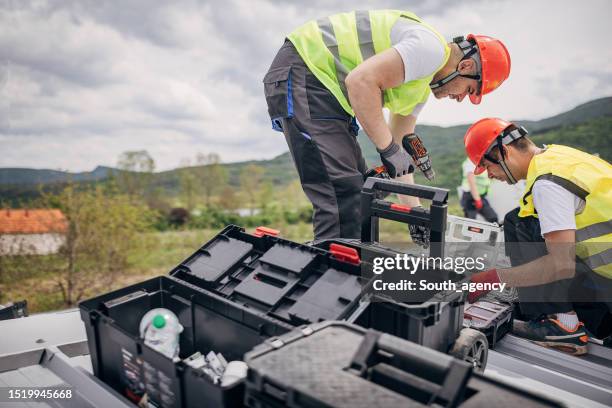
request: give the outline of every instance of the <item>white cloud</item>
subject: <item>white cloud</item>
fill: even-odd
[[[484,97],[480,106],[474,106],[466,102],[459,105],[450,100],[440,101],[431,99],[420,118],[425,123],[447,125],[470,122],[486,116],[498,116],[513,119],[540,119],[554,115],[596,98],[612,95],[612,52],[608,43],[608,38],[612,31],[607,20],[611,10],[611,3],[606,1],[590,1],[587,6],[579,2],[563,1],[538,1],[518,0],[509,2],[485,2],[473,4],[463,4],[445,10],[441,15],[422,16],[450,39],[454,35],[473,32],[502,38],[511,55],[512,67],[510,78],[495,92]]]
[[[194,157],[196,152],[218,152],[225,161],[270,158],[287,150],[283,137],[270,129],[261,80],[286,34],[305,21],[335,12],[371,7],[371,1],[319,0],[304,2],[253,0],[154,2],[140,0],[122,1],[65,1],[14,1],[0,7],[0,166],[91,170],[96,164],[113,165],[122,151],[147,149],[156,160],[158,170],[176,167],[183,158]],[[420,122],[443,125],[465,123],[487,115],[532,119],[547,117],[594,98],[612,94],[608,17],[610,7],[606,1],[593,1],[586,7],[572,1],[519,1],[489,2],[431,1],[420,3],[415,11],[449,38],[468,31],[502,37],[510,50],[513,62],[512,75],[499,91],[487,96],[479,107],[432,99],[421,115]],[[380,8],[401,8],[406,1],[377,2]]]

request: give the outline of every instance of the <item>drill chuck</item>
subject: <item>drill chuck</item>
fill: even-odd
[[[415,164],[423,173],[428,180],[433,180],[435,177],[435,173],[433,169],[430,157],[427,150],[418,135],[414,133],[403,136],[402,143],[403,147],[411,156]]]

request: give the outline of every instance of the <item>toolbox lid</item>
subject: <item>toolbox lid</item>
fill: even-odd
[[[359,300],[362,294],[362,287],[368,283],[361,275],[361,262],[357,253],[354,249],[339,245],[330,251],[286,240],[260,228],[253,234],[246,233],[244,229],[236,226],[228,226],[170,273],[174,277],[214,292],[232,301],[257,310],[296,326],[331,319],[343,319]]]

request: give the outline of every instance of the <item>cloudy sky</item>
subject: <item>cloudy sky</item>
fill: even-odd
[[[431,99],[419,118],[420,123],[443,125],[467,123],[483,116],[500,116],[518,119],[542,119],[596,98],[612,95],[611,2],[606,0],[568,1],[375,1],[321,0],[297,1],[252,0],[195,1],[101,0],[48,1],[0,0],[0,167],[25,167],[88,171],[99,165],[115,166],[121,151],[146,149],[156,161],[158,170],[171,169],[199,153],[218,152],[224,161],[270,158],[287,150],[283,137],[270,129],[261,80],[285,35],[302,22],[335,12],[369,8],[403,8],[413,11],[448,37],[472,32],[503,38],[512,56],[512,77],[499,90],[485,98],[480,106]]]

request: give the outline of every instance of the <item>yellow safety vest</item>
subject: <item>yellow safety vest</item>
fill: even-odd
[[[488,174],[486,171],[480,174],[474,175],[475,179],[477,190],[480,196],[483,196],[488,193],[489,188],[491,184],[491,181],[488,176]],[[469,192],[471,191],[468,180],[467,175],[462,170],[462,182],[461,187],[464,192]],[[463,162],[462,167],[467,162],[469,162],[469,159],[467,159]]]
[[[586,204],[583,212],[575,216],[576,228],[576,252],[578,257],[595,272],[607,278],[612,279],[612,165],[600,158],[566,146],[558,145],[551,145],[542,153],[534,156],[529,165],[526,181],[526,189],[521,201],[519,217],[538,216],[533,204],[532,187],[537,180],[544,179],[555,182],[585,200]]]
[[[445,50],[444,61],[435,71],[439,71],[446,63],[450,54],[450,49],[443,36],[411,12],[396,10],[372,10],[370,11],[356,11],[337,14],[307,23],[293,31],[288,37],[310,70],[330,91],[338,100],[347,113],[354,116],[344,81],[349,72],[366,59],[391,47],[390,31],[398,18],[405,18],[429,28],[439,39]],[[430,93],[429,84],[433,78],[433,74],[427,77],[411,81],[394,88],[383,90],[383,105],[394,113],[406,116],[410,114],[417,105],[426,101]]]

